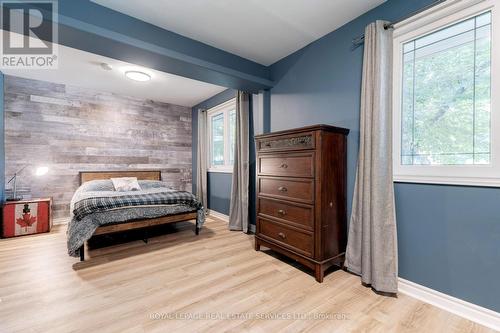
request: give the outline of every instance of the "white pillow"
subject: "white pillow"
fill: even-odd
[[[136,177],[122,177],[120,178],[111,178],[111,180],[116,191],[124,192],[125,191],[140,191],[141,189]]]

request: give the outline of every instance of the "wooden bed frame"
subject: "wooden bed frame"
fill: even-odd
[[[197,218],[197,211],[177,214],[154,218],[124,222],[114,223],[98,227],[93,234],[93,236],[107,234],[124,231],[155,226],[184,221],[192,220]],[[161,180],[161,171],[157,170],[136,170],[132,171],[83,171],[79,173],[80,179],[80,185],[88,181],[95,180],[101,180],[122,177],[135,177],[139,180]],[[79,248],[80,257],[80,261],[84,261],[85,259],[84,251],[85,243]],[[200,230],[196,225],[195,228],[195,234],[198,235]],[[147,243],[147,237],[143,240]]]

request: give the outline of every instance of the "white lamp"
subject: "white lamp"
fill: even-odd
[[[17,187],[16,180],[17,182],[17,177],[22,171],[28,167],[28,165],[25,165],[20,169],[16,172],[15,172],[13,177],[6,183],[8,184],[12,182],[13,182],[12,190],[13,188],[13,194],[12,198],[6,199],[9,201],[17,201],[23,199],[17,197]],[[45,175],[48,171],[48,167],[46,166],[40,166],[36,168],[35,173],[36,176],[41,176]]]
[[[48,170],[48,167],[46,166],[38,166],[35,172],[36,177],[37,176],[42,176],[46,174],[47,174]]]

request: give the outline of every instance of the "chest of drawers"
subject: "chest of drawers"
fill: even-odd
[[[257,222],[255,240],[255,247],[257,251],[264,246],[291,258],[314,270],[317,282],[322,282],[325,270],[335,264],[341,266],[343,262],[346,244],[346,161],[347,137],[349,130],[326,125],[316,125],[307,127],[256,136],[257,158]]]

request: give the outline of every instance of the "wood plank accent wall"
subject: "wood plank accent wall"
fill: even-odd
[[[178,189],[191,190],[192,159],[191,154],[192,145],[191,108],[90,90],[77,87],[9,76],[5,76],[5,130],[6,180],[10,179],[14,172],[27,164],[31,165],[18,178],[18,192],[36,197],[52,196],[54,218],[69,216],[69,203],[74,192],[78,187],[78,172],[86,170],[99,171],[109,170],[160,169],[162,173],[162,179]],[[48,165],[49,173],[42,177],[34,176],[34,170],[37,165]]]

